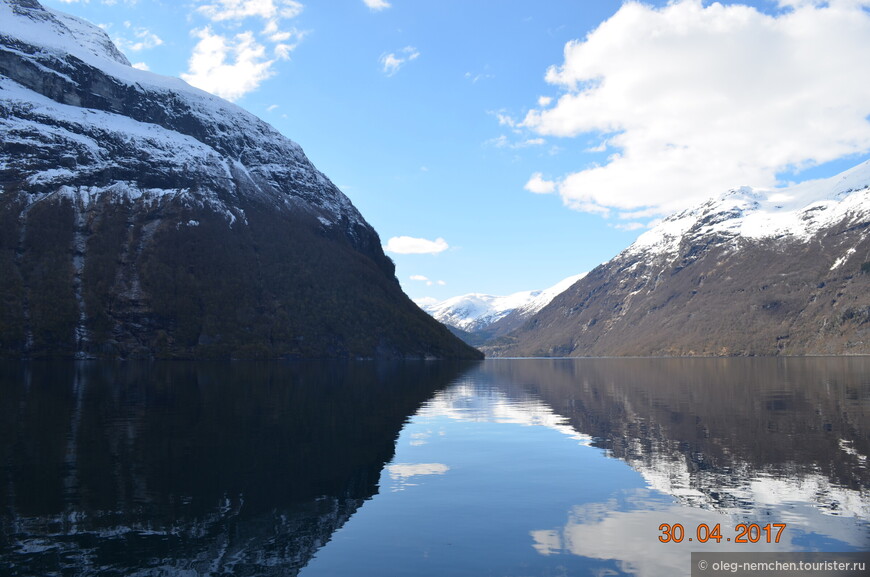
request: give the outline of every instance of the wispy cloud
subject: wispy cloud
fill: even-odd
[[[496,117],[500,126],[506,126],[512,128],[516,127],[519,123],[517,120],[502,110],[489,112]]]
[[[146,28],[133,26],[130,21],[126,21],[122,24],[133,36],[133,40],[120,35],[112,38],[116,45],[123,51],[137,52],[159,46],[163,44],[163,40],[156,34]]]
[[[479,81],[482,80],[495,78],[495,75],[488,73],[473,73],[469,71],[464,74],[464,77],[468,80],[473,84],[475,84]]]
[[[865,73],[870,46],[870,3],[865,0],[780,0],[783,11],[771,16],[746,5],[677,0],[659,8],[638,2],[627,2],[610,18],[583,39],[570,42],[564,47],[564,62],[547,70],[546,80],[560,91],[559,99],[541,98],[520,126],[541,136],[596,139],[599,144],[590,148],[611,152],[605,163],[561,176],[555,185],[567,206],[601,214],[616,210],[648,209],[663,215],[738,185],[776,186],[780,174],[870,150],[870,81]],[[542,188],[542,182],[533,175],[526,188]]]
[[[424,282],[428,286],[438,285],[439,286],[446,286],[446,281],[440,280],[434,281],[423,275],[412,275],[408,278],[413,281]]]
[[[203,4],[196,9],[214,21],[241,20],[251,17],[258,17],[266,20],[285,19],[293,18],[299,15],[303,9],[303,4],[294,0],[218,0],[217,2]]]
[[[417,49],[411,46],[407,46],[397,53],[389,53],[382,55],[379,61],[382,67],[382,71],[388,76],[392,76],[398,72],[404,65],[418,58],[421,55]]]
[[[363,0],[365,4],[370,10],[375,11],[381,11],[391,7],[391,4],[385,0]]]
[[[527,138],[513,141],[503,134],[487,141],[486,144],[497,148],[520,149],[545,145],[546,141],[542,138]]]
[[[416,299],[413,300],[419,307],[423,308],[427,306],[433,305],[439,302],[439,299],[432,297],[423,297]]]
[[[648,225],[640,222],[629,222],[627,223],[614,224],[613,227],[619,230],[628,231],[633,231],[649,227]]]
[[[418,238],[406,236],[391,237],[384,247],[384,251],[400,254],[437,254],[447,250],[449,246],[445,239],[439,237],[435,241],[422,238]]]

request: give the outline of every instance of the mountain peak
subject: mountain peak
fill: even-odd
[[[865,162],[834,177],[772,190],[743,187],[667,218],[639,237],[631,246],[590,273],[512,333],[497,342],[487,343],[487,354],[507,356],[686,356],[868,354],[870,345],[870,162]]]
[[[786,237],[807,240],[821,230],[845,219],[860,219],[870,214],[870,160],[833,177],[809,181],[779,189],[761,189],[746,186],[731,190],[698,206],[668,217],[642,235],[625,252],[629,254],[640,253],[676,256],[681,242],[687,239],[716,235],[723,239],[751,238],[756,240]]]
[[[201,202],[224,206],[228,222],[245,219],[234,207],[240,195],[286,209],[302,209],[332,226],[337,225],[351,237],[359,237],[358,227],[368,227],[348,198],[312,165],[298,145],[255,116],[237,106],[176,79],[132,68],[101,28],[66,14],[44,8],[35,2],[0,0],[0,102],[31,117],[56,119],[35,135],[23,129],[26,124],[11,122],[10,143],[39,141],[58,155],[35,162],[14,155],[0,177],[0,186],[12,176],[3,177],[11,171],[34,185],[29,191],[57,191],[62,183],[87,196],[100,195],[111,188],[113,194],[157,196],[164,194],[191,194]],[[168,179],[146,169],[145,158],[181,161],[186,165]],[[137,149],[136,156],[122,163],[104,161],[130,145]],[[26,174],[15,170],[19,162],[27,162]],[[70,132],[80,135],[70,139]]]
[[[348,199],[327,177],[315,168],[298,145],[255,116],[237,106],[175,79],[132,68],[99,27],[28,0],[0,0],[0,302],[0,356],[211,357],[479,357],[404,296],[377,234]]]
[[[585,272],[577,275],[573,275],[546,289],[516,292],[506,296],[498,296],[479,293],[471,293],[454,297],[441,301],[419,303],[423,309],[445,325],[468,332],[482,332],[498,322],[505,328],[511,327],[521,320],[537,312],[547,305],[554,298],[583,277]],[[501,330],[496,330],[494,334],[502,334]]]
[[[51,48],[80,57],[83,50],[90,56],[109,60],[130,67],[130,62],[116,47],[104,30],[86,21],[65,13],[45,8],[37,0],[0,0],[0,34]]]

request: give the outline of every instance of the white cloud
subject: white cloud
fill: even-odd
[[[278,19],[274,19],[267,21],[262,33],[271,41],[277,43],[286,43],[291,40],[294,40],[291,44],[294,49],[300,43],[307,34],[307,31],[303,31],[293,27],[288,30],[284,30],[280,29]]]
[[[62,3],[71,4],[80,2],[84,4],[88,4],[90,0],[58,0]],[[113,6],[117,4],[119,0],[102,0],[101,4],[109,6]],[[135,5],[139,0],[123,0],[124,4],[131,5]]]
[[[141,70],[145,71],[149,71],[150,69],[148,65],[144,62],[142,62],[132,63],[132,67]]]
[[[365,4],[370,10],[375,11],[380,11],[390,7],[392,5],[385,0],[363,0]]]
[[[472,72],[466,72],[464,75],[465,78],[471,81],[472,84],[476,84],[479,80],[486,79],[490,79],[495,78],[495,74],[485,73],[477,73],[473,74]]]
[[[421,54],[414,47],[408,46],[401,50],[398,54],[394,53],[390,53],[382,55],[379,61],[382,67],[383,72],[388,76],[392,76],[407,63],[418,58]]]
[[[238,34],[232,39],[214,33],[208,27],[192,31],[199,40],[189,61],[189,72],[180,76],[192,85],[232,101],[236,100],[257,88],[261,82],[273,75],[272,67],[275,60],[267,60],[265,47],[257,42],[251,32],[245,32]]]
[[[498,148],[520,149],[543,145],[547,142],[542,138],[533,138],[512,142],[506,135],[501,135],[489,140],[484,143]]]
[[[870,3],[866,0],[780,0],[784,12],[771,16],[744,5],[705,4],[700,0],[678,0],[660,8],[627,1],[615,14],[583,39],[566,44],[563,63],[547,70],[546,80],[564,91],[551,108],[545,98],[525,118],[521,126],[543,136],[599,138],[598,149],[614,151],[604,164],[579,170],[558,180],[558,190],[567,206],[606,215],[612,209],[627,210],[648,209],[653,214],[666,214],[739,185],[776,186],[778,174],[870,150],[870,77],[866,74],[870,43]],[[541,188],[542,181],[533,177],[526,186]]]
[[[280,107],[278,106],[280,105],[274,104],[271,105],[266,108],[267,112],[272,112]]]
[[[230,20],[241,20],[251,17],[259,17],[271,21],[278,18],[293,18],[299,15],[303,9],[303,4],[294,0],[218,0],[218,2],[201,5],[197,10],[215,22]]]
[[[132,40],[122,37],[118,37],[114,38],[115,44],[122,50],[135,52],[156,47],[163,44],[163,40],[158,36],[146,28],[138,27],[132,27],[131,22],[124,22],[124,26],[129,29],[136,39]]]
[[[428,306],[433,305],[439,302],[439,299],[432,297],[422,297],[414,300],[415,304],[422,308]]]
[[[276,44],[273,51],[276,57],[283,60],[289,60],[292,51],[296,48],[297,44],[290,44],[280,43]]]
[[[614,228],[625,231],[633,231],[645,228],[648,226],[643,223],[637,222],[628,222],[630,223],[618,224],[614,225]]]
[[[428,286],[438,285],[439,286],[446,286],[446,282],[442,280],[434,281],[423,275],[412,275],[408,278],[413,281],[424,282]]]
[[[545,107],[549,106],[552,102],[552,97],[544,96],[542,96],[538,98],[538,105],[541,107]]]
[[[282,29],[282,20],[296,18],[303,10],[303,5],[295,0],[212,0],[205,2],[201,0],[197,11],[212,21],[212,26],[193,31],[200,39],[191,56],[188,75],[181,75],[192,84],[229,99],[234,100],[257,88],[262,81],[274,74],[273,66],[276,60],[288,60],[307,32],[294,28]],[[238,30],[244,21],[246,29],[250,18],[263,21],[261,33],[256,34],[249,29]],[[227,65],[226,60],[231,54],[235,63]],[[226,30],[232,30],[234,35],[232,41]],[[271,51],[272,60],[265,55]],[[235,73],[237,80],[231,79]]]
[[[501,111],[497,111],[493,113],[496,117],[500,126],[507,126],[512,128],[518,125],[516,120],[507,114]]]
[[[510,144],[509,139],[504,134],[499,136],[491,139],[485,142],[484,144],[492,146],[499,148],[507,148]]]
[[[407,236],[391,237],[383,249],[387,251],[398,254],[436,254],[447,250],[449,246],[445,239],[439,237],[434,241],[422,238],[416,238]]]
[[[544,180],[542,173],[538,172],[539,173],[534,173],[524,187],[528,191],[538,194],[548,194],[554,192],[556,188],[556,184],[554,181]]]

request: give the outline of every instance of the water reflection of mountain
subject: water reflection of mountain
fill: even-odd
[[[866,459],[870,452],[870,358],[784,358],[780,359],[611,359],[494,361],[485,366],[494,379],[516,389],[518,394],[534,394],[563,416],[575,430],[595,438],[593,444],[606,449],[641,472],[651,485],[696,506],[745,511],[760,500],[810,500],[825,512],[870,518],[870,470]]]
[[[461,372],[461,367],[444,363],[373,364],[181,363],[177,364],[19,363],[0,366],[0,573],[15,575],[62,573],[66,575],[205,574],[294,575],[377,488],[380,472],[393,455],[395,441],[405,420],[437,389],[445,386]]]

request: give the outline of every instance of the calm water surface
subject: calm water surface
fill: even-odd
[[[482,576],[689,575],[690,551],[869,551],[870,539],[870,358],[838,359],[669,359],[495,360],[478,363],[0,363],[0,575],[120,575]],[[737,524],[785,524],[779,543],[735,543]],[[683,524],[687,537],[680,543],[660,543],[660,524]],[[697,543],[697,526],[721,526],[722,542]]]

